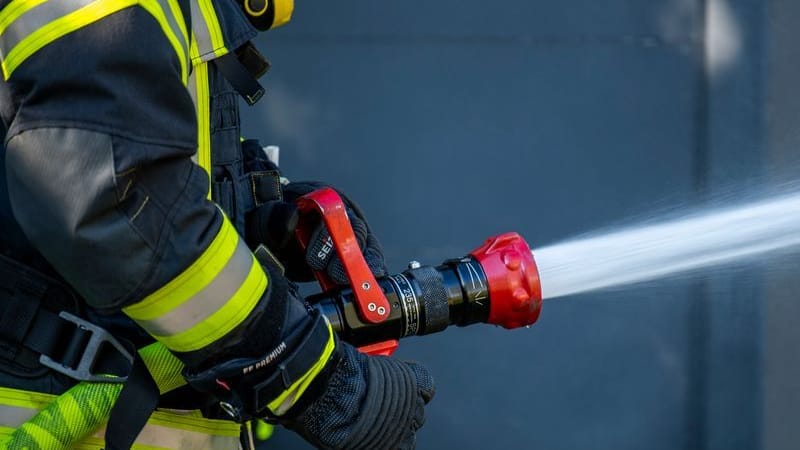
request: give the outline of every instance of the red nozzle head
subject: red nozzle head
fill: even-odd
[[[489,239],[480,247],[470,253],[481,265],[487,277],[489,289],[490,311],[488,323],[499,325],[511,329],[533,324],[539,318],[542,298],[538,271],[529,246],[517,233],[506,233]]]

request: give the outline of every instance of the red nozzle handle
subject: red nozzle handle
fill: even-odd
[[[489,291],[490,311],[487,323],[499,325],[511,329],[533,324],[539,317],[542,299],[538,270],[529,246],[517,233],[506,233],[489,239],[480,247],[470,253],[480,264],[487,277]]]
[[[359,352],[373,356],[391,356],[398,347],[400,343],[396,340],[387,340],[389,341],[378,342],[378,343],[366,345],[358,348]]]
[[[332,245],[340,258],[351,284],[357,309],[361,318],[370,323],[381,323],[388,318],[390,311],[389,303],[366,262],[356,239],[343,202],[334,189],[325,187],[303,196],[297,201],[300,219],[296,232],[297,239],[304,250],[308,247],[313,224],[310,215],[315,212],[319,214],[332,239]],[[323,290],[326,292],[337,289],[337,285],[322,271],[318,271],[314,274]]]

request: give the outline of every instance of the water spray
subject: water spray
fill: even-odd
[[[617,231],[580,238],[534,250],[542,279],[543,298],[550,299],[597,290],[628,285],[733,263],[741,264],[758,257],[792,249],[800,244],[800,194],[792,194],[655,223],[625,228]]]

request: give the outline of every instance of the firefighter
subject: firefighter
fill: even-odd
[[[240,139],[237,105],[240,97],[252,105],[264,94],[257,77],[269,66],[250,42],[256,33],[288,22],[294,5],[287,0],[117,0],[0,0],[0,115],[5,145],[0,178],[0,439],[10,448],[69,448],[74,445],[111,449],[143,445],[171,448],[234,448],[253,445],[237,424],[265,418],[294,430],[318,448],[355,449],[414,448],[415,434],[424,421],[424,406],[433,396],[433,382],[425,367],[389,358],[365,356],[337,338],[326,319],[307,307],[294,288],[298,260],[342,278],[340,266],[327,254],[296,249],[271,252],[258,241],[286,242],[285,237],[247,219],[260,208],[290,209],[291,200],[315,185],[283,183],[277,170],[262,154],[258,142]],[[384,271],[382,254],[359,209],[348,205],[365,256],[375,272]],[[318,227],[314,242],[326,242],[326,233]],[[105,433],[93,428],[109,419]]]

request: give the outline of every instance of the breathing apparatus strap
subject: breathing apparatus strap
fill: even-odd
[[[107,450],[129,449],[157,406],[160,393],[157,385],[140,356],[130,344],[123,344],[102,328],[66,311],[57,314],[44,307],[45,301],[58,292],[69,292],[66,288],[21,264],[0,254],[0,357],[5,368],[16,375],[27,376],[39,374],[48,368],[77,380],[104,383],[125,383],[111,411],[106,432]],[[38,360],[30,355],[38,355]]]
[[[160,394],[158,386],[141,358],[137,353],[128,378],[120,394],[111,410],[104,438],[106,446],[104,450],[129,450],[139,434],[158,405]]]
[[[5,256],[0,255],[0,357],[4,370],[18,376],[35,376],[44,373],[43,366],[64,374],[74,379],[84,381],[124,382],[132,364],[134,350],[130,344],[124,344],[113,337],[106,330],[64,310],[57,314],[50,309],[75,308],[74,297],[66,287]]]
[[[257,80],[270,69],[270,65],[266,58],[249,42],[235,51],[217,58],[212,61],[231,85],[251,107],[263,97],[265,90]]]

